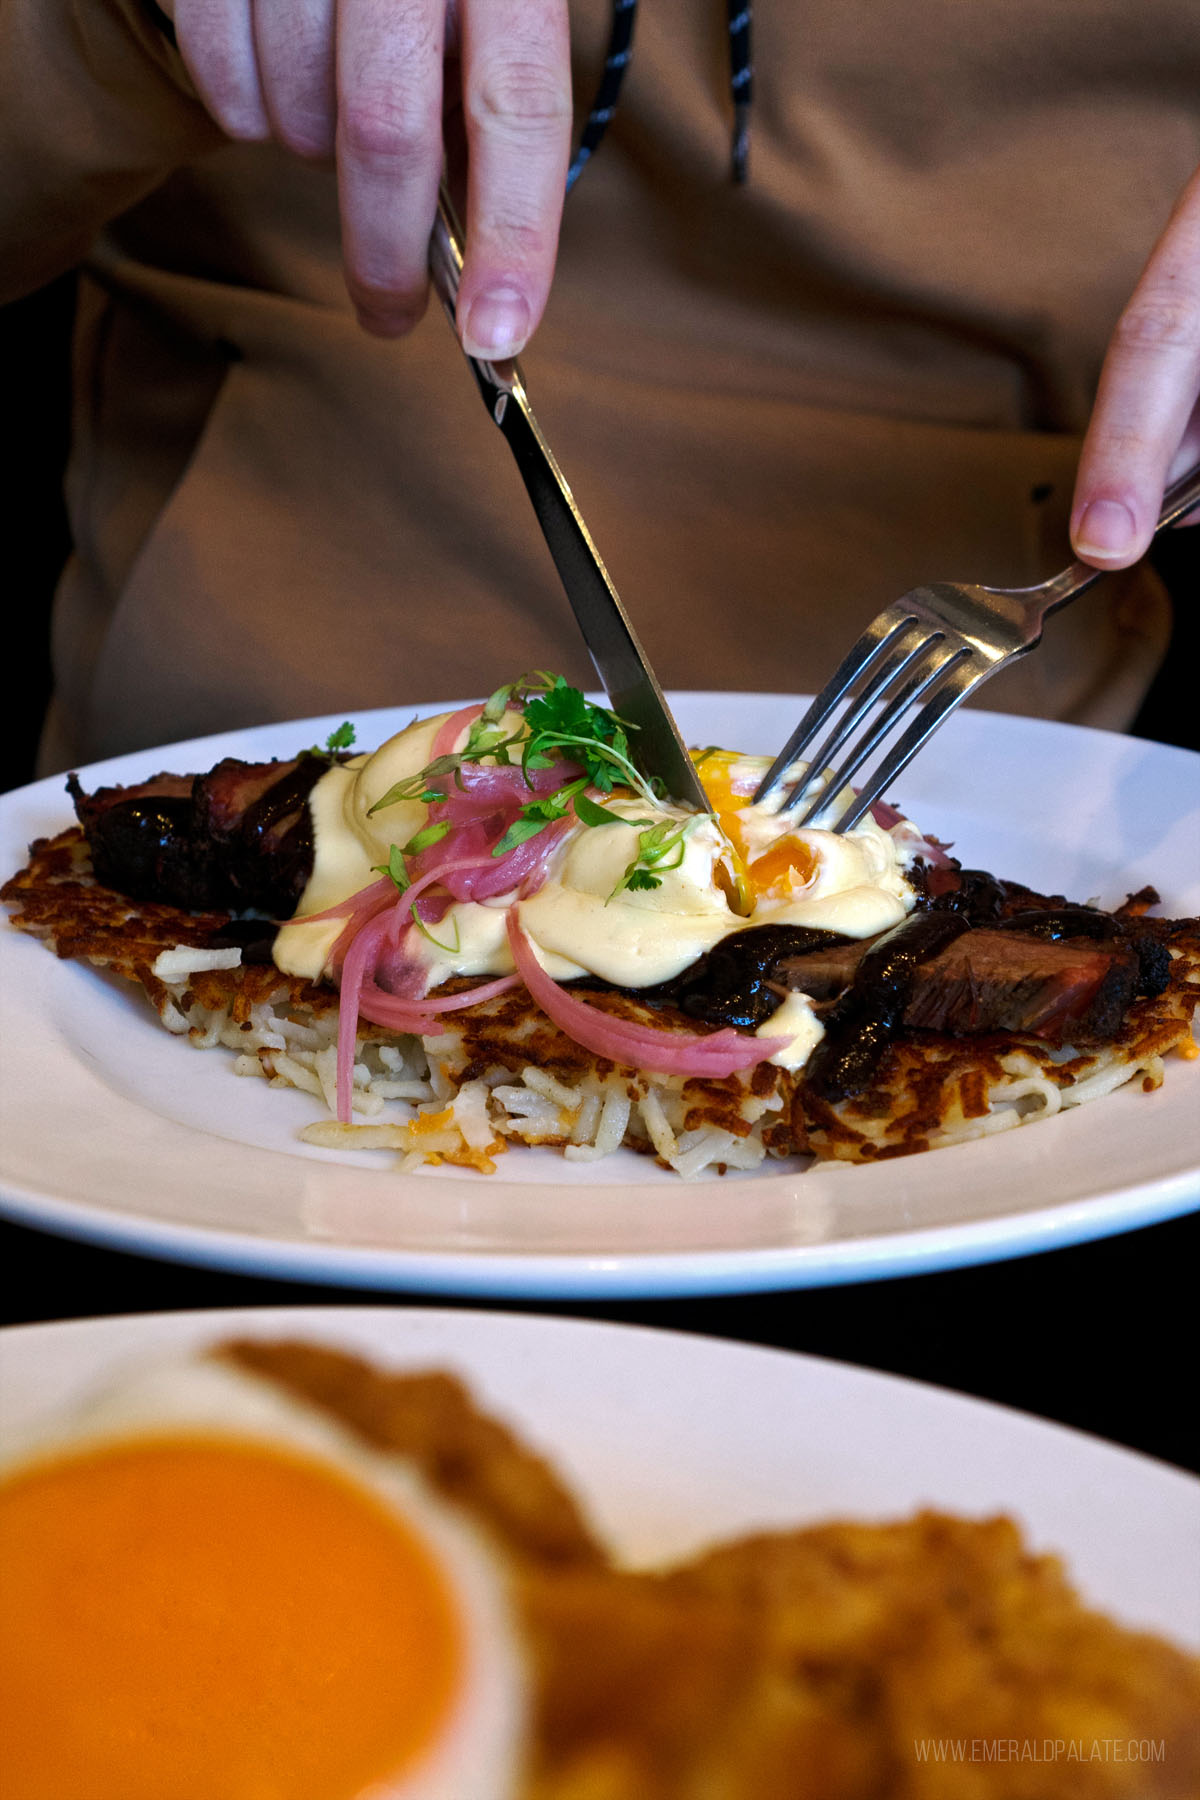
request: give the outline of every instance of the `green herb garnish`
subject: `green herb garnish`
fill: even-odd
[[[539,834],[549,825],[564,818],[572,801],[576,801],[577,809],[584,788],[588,785],[588,778],[584,776],[555,790],[550,794],[523,807],[517,820],[513,822],[491,852],[493,857],[499,857]],[[605,813],[603,822],[609,822],[609,815]],[[601,808],[593,807],[594,812],[602,812]]]
[[[607,794],[618,785],[628,785],[653,805],[658,797],[654,786],[641,775],[631,760],[627,724],[614,713],[589,701],[561,677],[539,670],[495,691],[470,728],[463,749],[435,759],[420,772],[395,784],[370,809],[372,814],[402,800],[426,797],[444,777],[458,778],[464,765],[488,760],[509,767],[518,757],[527,782],[531,772],[551,767],[557,755],[575,762],[584,770],[588,784]],[[523,711],[522,727],[507,734],[501,722],[510,707]]]
[[[609,901],[623,891],[648,891],[660,887],[662,874],[680,867],[684,858],[686,836],[694,821],[690,819],[680,821],[672,819],[656,824],[651,821],[635,820],[627,823],[646,827],[639,832],[637,853],[608,897]]]
[[[388,864],[372,865],[372,872],[376,872],[391,879],[401,894],[412,884],[404,861],[404,854],[400,847],[394,844],[390,846]]]
[[[355,728],[350,721],[343,721],[327,738],[323,747],[315,745],[309,747],[303,754],[333,758],[341,751],[350,748],[355,742]]]
[[[595,828],[618,823],[630,823],[619,815],[595,803],[587,795],[580,793],[575,800],[575,812],[584,825]]]
[[[405,855],[412,852],[411,844],[404,850],[394,844],[389,848],[388,864],[374,865],[372,871],[391,878],[399,893],[404,894],[413,883],[405,865]],[[461,943],[457,920],[454,921],[454,944],[446,944],[435,938],[418,915],[417,902],[413,901],[409,909],[412,920],[418,930],[429,942],[451,954],[457,953]],[[412,841],[414,845],[424,834],[419,832]]]
[[[450,821],[442,821],[428,825],[417,833],[403,848],[402,853],[405,857],[416,856],[448,835],[451,829]]]

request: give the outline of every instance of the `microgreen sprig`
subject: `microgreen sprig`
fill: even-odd
[[[555,790],[547,796],[522,807],[519,817],[510,826],[491,852],[493,857],[499,857],[538,835],[550,825],[564,819],[573,799],[577,802],[583,798],[583,790],[588,784],[588,778],[584,776]],[[603,822],[608,823],[610,815],[605,814]],[[594,812],[603,812],[601,808],[593,807]]]
[[[412,879],[408,872],[405,861],[406,854],[414,853],[413,848],[426,833],[418,833],[408,846],[402,848],[394,844],[390,846],[387,864],[373,865],[372,871],[390,878],[402,896],[412,886]],[[457,921],[454,921],[454,943],[447,944],[433,936],[417,912],[417,902],[413,901],[409,909],[412,920],[418,931],[432,944],[450,954],[458,953],[461,943]],[[439,838],[446,833],[438,831]]]
[[[623,891],[649,891],[661,886],[662,874],[681,867],[685,853],[685,840],[694,820],[688,819],[681,822],[674,819],[656,823],[644,819],[625,822],[646,828],[639,831],[636,854],[627,866],[620,879],[608,897],[610,901]]]
[[[659,799],[653,786],[638,772],[631,758],[626,722],[606,708],[594,704],[562,677],[538,670],[495,691],[469,729],[463,749],[436,758],[421,771],[395,784],[370,809],[372,814],[402,800],[430,797],[444,777],[459,779],[463,765],[489,760],[502,766],[512,766],[517,752],[528,786],[530,773],[552,767],[556,756],[576,762],[585,772],[588,784],[607,794],[620,784],[630,786],[652,805]],[[523,718],[520,729],[506,733],[502,722],[509,709],[521,710]]]

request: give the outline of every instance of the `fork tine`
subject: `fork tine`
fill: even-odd
[[[923,649],[931,652],[936,659],[930,667],[928,658],[922,658],[896,692],[888,696],[883,709],[811,801],[798,823],[802,826],[810,823],[829,805],[829,800],[841,790],[867,759],[875,753],[895,729],[899,721],[914,705],[939,684],[946,674],[973,653],[962,643],[955,644],[940,636],[926,640]],[[835,829],[842,830],[847,827],[840,820]]]
[[[852,828],[865,815],[950,712],[960,705],[970,692],[995,672],[995,663],[979,660],[973,656],[953,667],[946,665],[947,679],[935,692],[860,791],[854,802],[834,828],[839,833]]]
[[[821,781],[822,773],[832,765],[851,740],[853,732],[872,707],[885,699],[889,689],[933,648],[943,641],[945,634],[935,629],[910,645],[906,643],[907,633],[895,640],[899,647],[881,663],[856,700],[848,707],[824,742],[811,754],[807,771],[782,803],[780,811],[791,811],[811,796],[815,784],[826,785]],[[907,688],[900,692],[895,704],[901,704]]]
[[[875,667],[880,659],[916,622],[911,611],[897,604],[877,616],[863,633],[810,706],[755,791],[753,801],[760,802],[776,788],[786,772],[822,728],[860,674]]]

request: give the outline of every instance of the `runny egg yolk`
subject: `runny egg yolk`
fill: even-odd
[[[748,777],[746,760],[729,751],[711,750],[699,761],[698,772],[721,829],[734,849],[737,860],[735,875],[743,879],[755,899],[782,899],[809,884],[817,871],[819,859],[809,844],[793,833],[782,837],[763,854],[751,860],[740,814],[752,802],[752,788],[758,777],[757,771]]]
[[[798,837],[789,835],[774,845],[765,853],[748,864],[747,872],[756,896],[767,898],[783,898],[809,884],[815,875],[820,861],[811,847]]]
[[[174,1436],[109,1444],[35,1465],[8,1478],[0,1492],[4,1600],[0,1606],[0,1733],[11,1800],[315,1800],[350,1800],[377,1782],[401,1779],[436,1740],[453,1707],[466,1653],[452,1589],[430,1548],[402,1517],[337,1471],[288,1450],[218,1437]]]

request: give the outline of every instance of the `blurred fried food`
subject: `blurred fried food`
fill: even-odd
[[[1124,1629],[1082,1605],[1055,1557],[1030,1553],[1009,1518],[975,1521],[930,1512],[881,1524],[837,1522],[733,1541],[665,1572],[635,1572],[615,1567],[550,1465],[477,1407],[449,1375],[388,1375],[351,1356],[310,1345],[244,1341],[221,1352],[326,1408],[378,1446],[413,1457],[440,1491],[470,1512],[507,1550],[535,1679],[535,1739],[525,1800],[1196,1800],[1200,1792],[1200,1663],[1153,1636]]]

